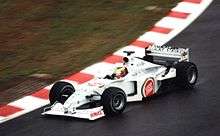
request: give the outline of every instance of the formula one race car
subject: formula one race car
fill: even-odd
[[[195,84],[197,82],[198,74],[197,68],[195,64],[189,61],[189,49],[179,48],[172,48],[168,46],[157,46],[153,45],[145,49],[145,56],[141,58],[134,56],[135,51],[124,51],[125,55],[123,64],[117,64],[111,74],[104,75],[101,77],[96,77],[86,83],[80,85],[64,81],[59,81],[54,84],[49,93],[49,98],[51,106],[44,109],[43,115],[55,115],[68,116],[93,120],[97,119],[104,116],[112,116],[120,114],[123,112],[126,106],[127,102],[140,101],[144,98],[157,94],[163,93],[164,89],[169,89],[170,85],[176,85],[185,88],[192,88]]]

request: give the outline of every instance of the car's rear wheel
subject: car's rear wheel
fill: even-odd
[[[111,87],[107,89],[103,92],[103,93],[101,97],[101,102],[103,106],[105,114],[108,116],[112,116],[117,115],[123,112],[126,106],[127,101],[126,96],[126,95],[123,90],[120,89],[115,87]]]
[[[180,62],[174,65],[174,66],[176,69],[176,75],[175,82],[178,86],[186,88],[191,88],[196,84],[198,77],[198,70],[195,64],[191,62]]]
[[[50,91],[49,96],[50,103],[51,105],[55,103],[56,101],[61,103],[64,104],[65,102],[75,91],[74,86],[69,83],[61,81],[57,82],[53,85],[53,86]]]

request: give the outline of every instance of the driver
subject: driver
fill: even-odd
[[[120,79],[124,77],[128,74],[127,64],[129,60],[127,59],[129,58],[125,57],[123,59],[123,65],[121,65],[117,67],[116,68],[112,75],[107,75],[103,78],[109,79],[113,79],[111,80],[116,79]]]
[[[117,67],[114,73],[115,77],[118,79],[125,77],[128,73],[128,71],[126,67],[124,66],[120,67]]]

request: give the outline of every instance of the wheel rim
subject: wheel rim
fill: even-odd
[[[64,87],[61,92],[60,96],[60,100],[62,104],[63,103],[73,94],[73,88],[68,86],[66,87]]]
[[[123,95],[121,94],[119,94],[115,96],[112,101],[112,105],[115,110],[119,110],[123,109],[125,103],[125,99]]]
[[[193,68],[192,67],[189,71],[188,78],[188,80],[190,84],[194,84],[196,82],[197,76],[196,70]]]

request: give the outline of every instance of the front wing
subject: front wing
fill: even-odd
[[[93,120],[96,120],[97,119],[105,116],[103,109],[103,107],[102,106],[94,108],[89,109],[85,109],[75,110],[73,113],[69,112],[65,112],[65,111],[62,104],[58,103],[55,104],[55,105],[51,107],[45,108],[43,113],[41,114],[44,115],[49,115],[66,116],[78,118]]]

